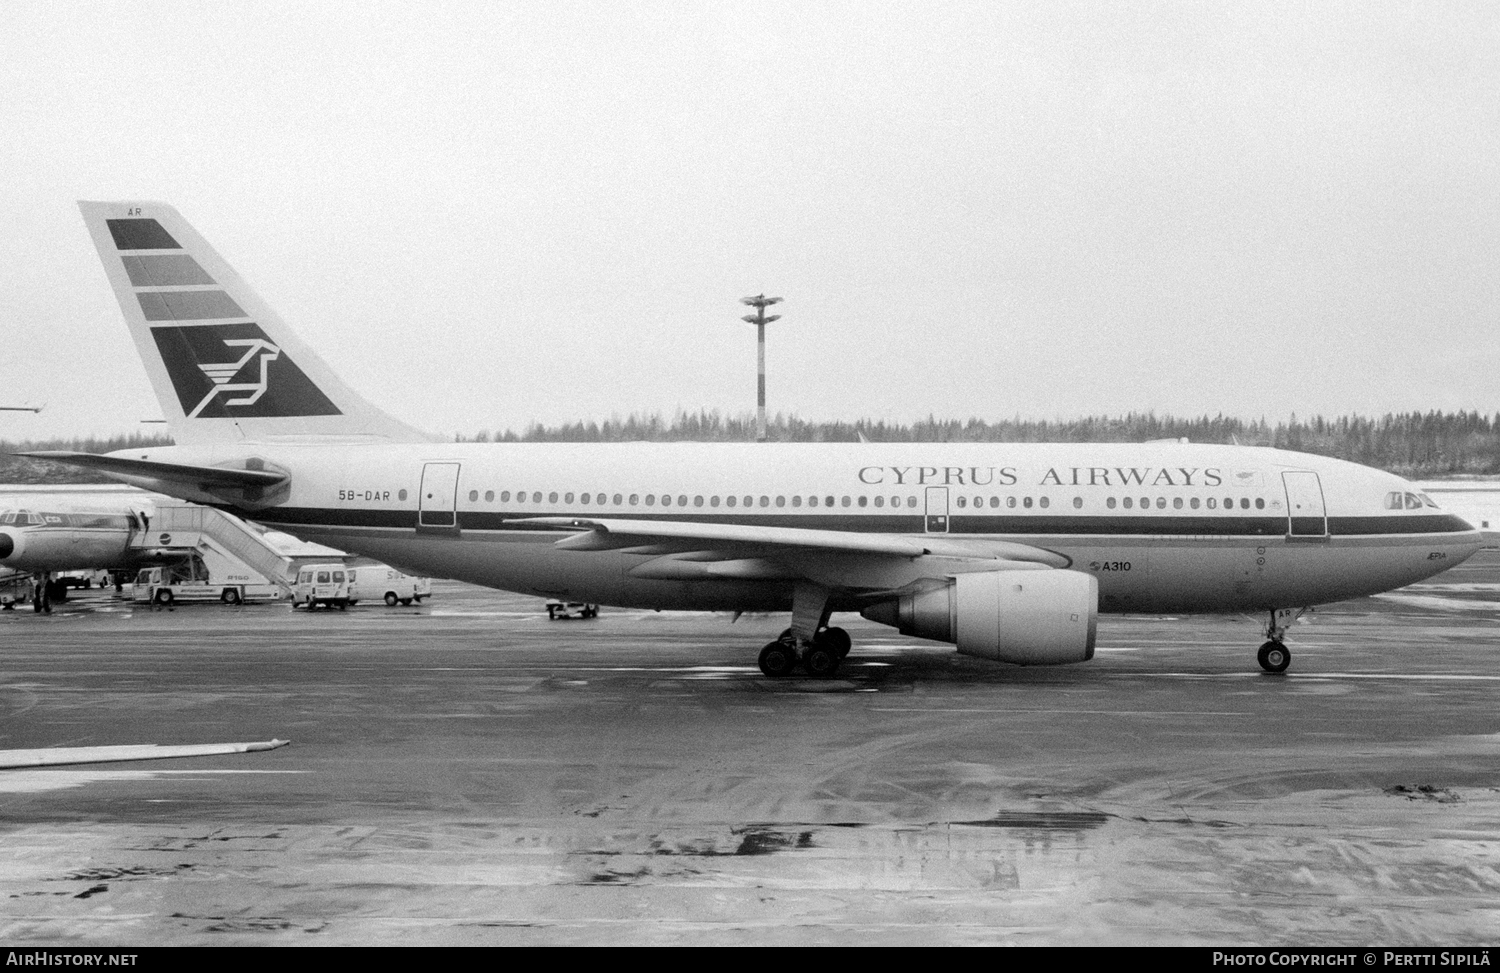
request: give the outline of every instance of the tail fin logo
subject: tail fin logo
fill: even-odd
[[[223,342],[226,347],[246,347],[244,355],[234,362],[197,365],[215,385],[189,414],[187,418],[196,418],[215,397],[222,394],[248,392],[248,396],[237,398],[226,398],[224,402],[225,407],[254,405],[269,389],[268,372],[269,364],[280,356],[280,348],[265,339],[228,339]],[[235,383],[231,381],[259,352],[259,376],[257,381],[245,383]]]
[[[340,410],[254,322],[217,325],[154,327],[151,332],[186,418],[286,417],[340,415]]]

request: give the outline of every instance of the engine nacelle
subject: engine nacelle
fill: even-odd
[[[1020,665],[1049,665],[1086,661],[1093,657],[1097,623],[1098,584],[1093,575],[1065,570],[972,572],[954,575],[946,586],[912,594],[863,610],[864,618],[898,627],[903,634],[955,643],[960,654]]]

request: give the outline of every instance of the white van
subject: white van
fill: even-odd
[[[430,580],[406,575],[398,570],[383,564],[374,563],[354,565],[348,569],[349,593],[348,603],[352,605],[361,600],[382,599],[387,606],[410,605],[414,600],[419,602],[430,593]]]
[[[293,606],[304,605],[310,610],[322,604],[344,610],[352,603],[350,594],[349,571],[342,562],[307,564],[299,569],[293,592]]]

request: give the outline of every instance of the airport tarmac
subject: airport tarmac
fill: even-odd
[[[151,610],[92,593],[47,616],[0,612],[0,748],[292,740],[273,752],[138,763],[0,771],[0,942],[8,945],[325,944],[953,944],[1492,945],[1500,937],[1500,552],[1487,552],[1450,573],[1394,594],[1324,607],[1291,630],[1292,669],[1272,676],[1255,666],[1260,618],[1102,617],[1095,660],[1072,667],[1025,669],[989,664],[852,617],[855,651],[835,681],[764,679],[755,652],[786,625],[785,618],[605,611],[596,619],[548,622],[540,600],[440,582],[423,606],[306,613],[280,605]]]

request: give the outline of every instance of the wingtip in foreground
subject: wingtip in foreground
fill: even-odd
[[[0,769],[8,769],[63,765],[124,762],[269,751],[287,746],[291,741],[276,739],[268,741],[194,745],[134,745],[29,749],[0,751]]]

